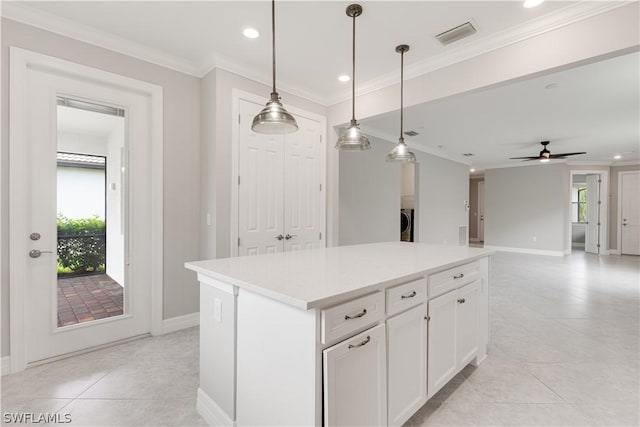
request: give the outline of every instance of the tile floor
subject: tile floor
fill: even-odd
[[[492,340],[488,359],[478,368],[467,367],[447,385],[407,422],[407,426],[638,426],[640,422],[639,408],[640,368],[639,352],[640,262],[638,257],[601,257],[580,253],[562,258],[500,253],[492,258],[491,330]],[[163,336],[144,339],[30,369],[21,373],[2,377],[2,412],[56,412],[71,415],[73,425],[93,426],[178,425],[190,426],[205,425],[194,409],[198,378],[198,329],[193,328]]]
[[[67,326],[108,317],[123,315],[123,287],[106,274],[98,274],[96,275],[79,276],[68,278],[62,278],[57,280],[58,326]]]

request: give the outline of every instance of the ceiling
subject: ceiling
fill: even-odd
[[[638,53],[601,62],[410,107],[405,109],[405,130],[416,130],[421,135],[406,138],[411,147],[469,163],[478,170],[490,167],[526,164],[508,157],[537,155],[541,148],[539,141],[550,140],[550,152],[587,151],[588,155],[571,158],[582,161],[611,163],[614,153],[623,154],[623,161],[639,160]],[[136,1],[2,2],[2,15],[197,76],[203,76],[215,66],[270,84],[270,1],[234,1]],[[397,44],[408,43],[412,48],[405,56],[405,78],[409,78],[610,9],[624,2],[583,1],[579,2],[547,1],[534,9],[524,9],[520,1],[372,1],[362,2],[364,13],[357,20],[357,94],[398,83],[399,78]],[[339,74],[350,74],[351,52],[351,22],[344,12],[349,1],[282,1],[276,3],[278,87],[328,106],[350,98],[350,83],[338,82]],[[360,120],[365,130],[392,141],[397,140],[400,114],[396,111]],[[475,35],[446,46],[440,45],[432,36],[470,20],[479,31]],[[242,29],[255,26],[262,34],[259,38],[251,40],[243,37]],[[461,153],[473,153],[474,157],[463,157]]]
[[[463,159],[462,153],[471,153],[475,156],[465,158],[478,170],[491,167],[523,164],[518,160],[509,160],[510,157],[536,156],[542,148],[540,141],[550,140],[550,153],[587,151],[586,155],[574,156],[568,159],[575,161],[612,163],[614,154],[622,154],[622,161],[638,160],[640,147],[640,56],[638,52],[522,81],[405,108],[405,129],[419,132],[418,136],[404,138],[411,147],[434,153],[440,152],[451,158]],[[396,141],[399,133],[399,113],[396,111],[361,120],[362,129]]]

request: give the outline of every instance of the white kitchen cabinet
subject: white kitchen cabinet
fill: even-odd
[[[429,323],[428,332],[428,396],[432,396],[450,380],[477,355],[478,343],[478,293],[480,289],[480,279],[469,284],[449,292],[429,301],[428,306]]]
[[[324,397],[324,424],[330,426],[382,426],[387,424],[387,373],[385,325],[380,324],[323,351]]]
[[[427,400],[427,320],[426,303],[418,306],[387,320],[388,369],[388,426],[400,426],[410,418]]]

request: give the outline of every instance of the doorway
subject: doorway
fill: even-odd
[[[640,255],[640,172],[636,171],[620,172],[618,177],[619,195],[619,231],[620,253],[624,255]]]
[[[606,171],[571,171],[570,188],[570,246],[572,252],[583,252],[595,254],[608,254],[607,243],[607,186],[608,177]]]
[[[401,163],[401,194],[400,231],[400,240],[410,242],[418,241],[417,226],[416,197],[417,163]]]
[[[11,370],[15,372],[53,358],[161,329],[162,269],[152,268],[152,259],[162,259],[162,149],[161,113],[161,89],[153,85],[17,48],[11,48],[10,99],[10,307]]]

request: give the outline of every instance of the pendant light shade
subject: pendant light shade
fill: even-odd
[[[259,114],[255,116],[251,127],[254,132],[265,134],[285,134],[297,131],[298,126],[294,117],[288,113],[280,101],[276,88],[276,64],[275,41],[275,0],[272,0],[272,74],[273,80],[271,96],[265,107]]]
[[[401,81],[400,124],[400,136],[398,142],[391,152],[387,153],[386,160],[388,162],[393,162],[414,163],[417,161],[414,153],[410,151],[403,138],[403,87],[404,82],[403,67],[403,61],[404,53],[409,50],[409,45],[400,45],[395,48],[395,51],[401,54]]]
[[[347,16],[351,17],[353,21],[352,58],[352,116],[349,127],[342,133],[337,142],[335,148],[341,150],[348,150],[353,151],[370,149],[371,145],[367,137],[359,128],[355,115],[355,26],[356,18],[362,14],[363,8],[358,4],[352,4],[347,7],[346,12]]]

